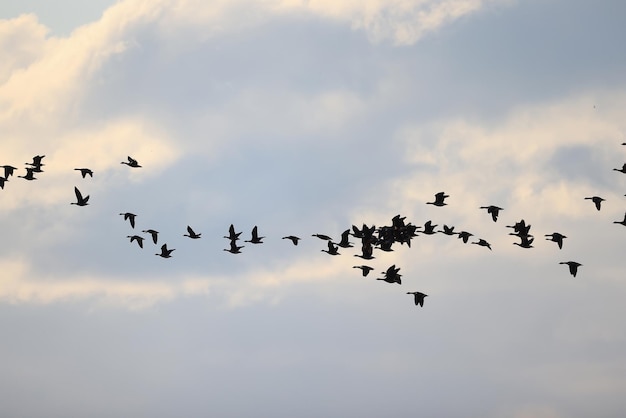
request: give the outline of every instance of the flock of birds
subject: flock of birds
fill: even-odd
[[[386,252],[393,251],[393,246],[397,244],[410,246],[413,239],[421,234],[430,235],[440,233],[450,236],[456,235],[464,244],[471,243],[492,250],[490,243],[481,237],[470,242],[470,237],[475,235],[465,230],[456,232],[454,226],[443,225],[441,230],[435,230],[438,225],[429,220],[421,227],[405,221],[406,217],[396,215],[391,220],[391,224],[378,227],[363,224],[361,228],[354,225],[342,232],[340,240],[333,240],[330,236],[322,234],[311,235],[326,242],[326,248],[320,250],[332,256],[340,255],[340,249],[355,247],[350,238],[360,240],[360,253],[353,255],[367,261],[374,259],[374,250]],[[530,232],[531,226],[522,219],[512,225],[505,225],[513,230],[509,235],[516,236],[521,241],[512,243],[524,249],[533,248],[534,237]],[[238,245],[242,232],[237,232],[232,223],[224,237],[230,244],[223,250],[233,254],[240,254],[244,245]],[[26,163],[26,174],[16,176],[29,181],[36,180],[35,174],[42,173],[44,155],[36,155],[31,162]],[[395,264],[390,266],[376,279],[394,284],[402,284],[400,270]],[[10,165],[2,165],[4,176],[0,178],[0,189],[4,189],[5,184],[18,168]],[[499,213],[505,209],[495,205],[486,205],[478,209],[484,209],[494,222],[498,221]],[[568,237],[559,232],[545,234],[546,240],[555,242],[559,249],[563,249],[563,241]],[[90,196],[82,194],[78,187],[74,187],[76,201],[70,204],[78,206],[88,206]],[[425,204],[441,207],[448,204],[444,201],[451,196],[439,191],[434,196],[434,200]],[[263,244],[264,236],[259,236],[258,227],[254,226],[251,232],[251,238],[242,242],[254,244]],[[576,261],[563,261],[558,264],[567,265],[572,276],[576,277],[579,268],[583,265]],[[423,306],[426,294],[418,291],[406,292],[414,296],[415,305]],[[163,243],[157,256],[164,258],[172,257],[173,248],[168,248],[167,243]],[[124,220],[129,222],[131,229],[135,228],[136,214],[129,212],[120,213]],[[152,228],[140,231],[150,236],[154,245],[158,244],[159,232]],[[127,236],[131,243],[135,242],[143,250],[145,237],[137,234]],[[592,201],[599,212],[605,199],[599,196],[590,196],[583,199]],[[129,156],[120,163],[132,168],[141,168],[137,160]],[[366,264],[352,266],[360,271],[365,278],[374,268]],[[196,240],[202,237],[188,224],[185,237]],[[88,168],[75,168],[84,180],[87,176],[93,177],[93,171]],[[301,238],[294,235],[281,237],[297,246]],[[626,163],[620,168],[612,169],[626,175]],[[623,220],[612,222],[626,226],[626,213]]]

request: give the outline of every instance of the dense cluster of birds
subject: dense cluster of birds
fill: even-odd
[[[474,234],[465,230],[456,232],[454,226],[442,225],[442,230],[436,230],[438,225],[429,220],[421,226],[406,222],[406,218],[398,214],[391,219],[391,225],[378,226],[363,224],[360,228],[353,225],[342,232],[340,240],[334,240],[328,235],[316,233],[311,236],[326,242],[326,247],[320,250],[332,256],[340,255],[340,249],[355,248],[352,238],[360,240],[360,253],[353,255],[366,261],[374,259],[374,250],[386,252],[394,251],[393,246],[398,244],[410,247],[413,239],[419,235],[432,235],[438,233],[457,237],[465,244],[469,243],[492,250],[491,244],[483,238],[478,238],[474,241],[469,241]],[[534,237],[530,232],[531,226],[523,219],[505,227],[513,230],[508,234],[517,237],[520,241],[513,244],[525,249],[533,248]],[[16,176],[29,181],[36,180],[35,174],[42,173],[44,155],[33,156],[33,161],[25,163],[26,174]],[[242,232],[237,232],[231,223],[227,235],[222,236],[230,242],[224,251],[234,254],[241,254],[245,245],[238,245]],[[394,264],[381,272],[382,276],[375,279],[392,284],[402,284],[400,269]],[[559,232],[554,232],[544,235],[546,240],[554,242],[561,250],[567,236]],[[10,165],[2,165],[4,176],[0,178],[0,188],[4,190],[5,184],[18,168]],[[495,205],[486,205],[478,208],[484,210],[496,223],[503,208]],[[88,206],[90,195],[84,195],[75,185],[74,190],[76,201],[70,204],[78,206]],[[447,205],[446,200],[450,196],[441,191],[434,195],[434,200],[425,204],[441,207]],[[253,244],[263,244],[265,236],[259,236],[258,227],[254,225],[250,239],[242,242]],[[567,265],[572,276],[576,277],[579,268],[583,265],[576,261],[562,261],[558,264]],[[119,213],[134,231],[136,223],[136,214],[129,212]],[[175,249],[169,247],[164,242],[156,255],[165,258],[170,258]],[[141,233],[149,235],[154,245],[159,245],[159,232],[153,229],[144,229]],[[135,243],[143,250],[145,236],[134,234],[127,236],[131,243]],[[426,294],[418,291],[409,291],[414,297],[415,305],[423,306]],[[185,237],[195,240],[200,239],[202,234],[195,231],[191,226],[187,225]],[[599,196],[584,197],[584,200],[591,200],[599,212],[605,199]],[[141,168],[137,160],[129,156],[120,163],[132,168]],[[367,277],[374,268],[366,264],[352,266],[360,270],[363,277]],[[74,168],[84,180],[87,176],[93,178],[94,172],[88,168]],[[301,238],[294,235],[281,237],[297,246]],[[626,175],[626,163],[622,167],[612,169]],[[612,222],[626,226],[626,213],[623,220]]]

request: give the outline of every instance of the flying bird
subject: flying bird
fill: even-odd
[[[620,224],[626,226],[626,215],[625,213],[624,218],[622,221],[613,221],[613,223],[618,224]]]
[[[534,240],[533,236],[527,235],[517,235],[521,240],[521,242],[519,243],[514,243],[512,244],[517,245],[523,248],[533,248],[532,243]],[[516,235],[517,234],[510,234],[512,235]]]
[[[93,177],[93,172],[91,169],[87,168],[76,168],[73,170],[80,171],[82,178],[85,178],[87,174],[88,175],[91,177]]]
[[[133,236],[127,236],[127,238],[130,238],[130,242],[136,241],[140,248],[143,248],[143,242],[144,238],[140,236],[136,235],[131,235]]]
[[[626,174],[626,162],[622,167],[621,169],[614,168],[613,170],[616,171]]]
[[[580,263],[572,261],[569,261],[565,262],[561,262],[558,264],[564,264],[568,265],[570,273],[575,278],[578,270],[578,267],[583,266]]]
[[[169,258],[171,257],[171,253],[176,249],[169,249],[167,248],[167,244],[163,244],[161,247],[161,253],[157,253],[154,255],[157,255],[163,258]]]
[[[341,235],[341,239],[339,243],[337,243],[338,246],[344,248],[350,248],[354,246],[349,242],[350,230],[351,229],[346,229]]]
[[[141,168],[142,166],[138,164],[137,160],[133,159],[132,157],[128,156],[127,159],[129,161],[122,161],[121,164],[124,164],[130,166],[128,167],[137,168]]]
[[[24,176],[20,176],[18,175],[17,177],[26,179],[27,180],[36,180],[36,179],[33,174],[34,173],[34,169],[32,168],[26,168],[27,172],[28,173]]]
[[[70,203],[79,206],[84,206],[88,205],[89,196],[83,197],[81,193],[77,187],[74,188],[74,189],[77,201],[78,202],[72,202]]]
[[[489,206],[484,206],[479,208],[482,209],[486,209],[488,213],[492,215],[492,218],[494,222],[496,222],[500,211],[504,209],[499,207],[492,205]]]
[[[546,240],[552,241],[557,243],[559,249],[562,249],[563,241],[563,239],[567,238],[567,237],[557,232],[553,232],[555,233],[549,234],[544,235],[551,238],[546,238]]]
[[[369,266],[365,265],[361,265],[359,266],[353,266],[353,268],[357,268],[362,270],[362,276],[365,277],[366,277],[373,268]]]
[[[458,233],[458,237],[456,238],[462,239],[464,243],[467,243],[470,236],[473,236],[473,234],[466,231],[462,231]]]
[[[4,189],[4,183],[7,181],[6,178],[2,177],[0,177],[0,188],[3,189]]]
[[[291,240],[292,244],[297,246],[298,245],[298,241],[302,238],[300,238],[296,236],[291,235],[287,236],[281,238]]]
[[[424,298],[429,296],[420,292],[407,292],[407,294],[413,294],[414,296],[414,301],[416,306],[418,305],[421,307],[423,307],[424,302]]]
[[[120,213],[124,218],[124,220],[128,220],[129,221],[132,228],[136,227],[135,226],[135,219],[136,215],[132,213],[127,212],[125,213]]]
[[[237,254],[241,253],[240,249],[245,247],[243,246],[237,246],[236,242],[235,240],[231,240],[229,249],[224,249],[222,250],[227,251],[233,254]]]
[[[456,227],[452,226],[450,227],[444,224],[443,226],[443,230],[437,232],[443,233],[447,235],[454,235],[459,233],[454,232],[454,228]]]
[[[425,234],[431,235],[436,233],[435,228],[435,227],[439,225],[436,224],[434,225],[433,226],[432,221],[428,220],[424,225],[424,229],[422,232]]]
[[[340,253],[338,253],[338,246],[337,246],[331,242],[333,241],[327,241],[328,243],[328,250],[323,249],[320,251],[328,253],[330,255],[340,255]]]
[[[258,244],[263,243],[263,236],[259,237],[258,233],[258,229],[256,225],[255,225],[252,230],[251,233],[251,238],[250,240],[246,240],[243,242],[249,242],[254,244]]]
[[[477,245],[489,248],[491,250],[492,250],[490,244],[486,241],[483,239],[479,239],[479,241],[470,243],[473,244],[477,244]]]
[[[2,165],[4,166],[0,166],[0,167],[4,168],[4,177],[7,182],[8,180],[8,178],[13,175],[14,171],[18,168],[10,165]]]
[[[143,233],[148,233],[151,235],[153,243],[156,244],[157,244],[158,236],[158,231],[151,229],[147,229],[149,230],[142,230]]]
[[[197,239],[201,237],[201,233],[199,234],[195,232],[194,231],[190,226],[187,226],[187,228],[188,234],[184,234],[184,236],[186,236],[192,239]]]
[[[597,210],[600,211],[601,207],[601,203],[606,200],[602,198],[597,196],[592,196],[594,197],[586,197],[583,199],[588,200],[592,200]]]
[[[426,202],[426,204],[431,204],[435,206],[439,206],[439,207],[447,205],[448,204],[444,202],[445,199],[449,197],[449,195],[447,195],[443,192],[439,192],[435,194],[435,200],[432,202]]]
[[[317,237],[323,240],[327,240],[330,241],[331,239],[332,238],[328,236],[323,234],[312,234],[312,236]]]
[[[38,156],[40,155],[33,157],[33,162],[31,163],[24,163],[26,164],[35,167],[39,168],[44,165],[41,161],[45,156],[46,155]]]
[[[223,236],[223,238],[226,238],[232,240],[230,241],[234,241],[238,240],[241,233],[242,232],[235,232],[235,229],[233,224],[231,224],[229,228],[229,235],[227,236]]]

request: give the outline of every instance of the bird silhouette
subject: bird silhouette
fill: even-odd
[[[197,239],[201,237],[201,233],[197,234],[199,233],[194,232],[194,230],[189,226],[187,226],[187,228],[188,234],[184,234],[183,236],[186,236],[192,239]]]
[[[332,240],[331,237],[328,236],[323,234],[319,234],[315,233],[317,234],[312,234],[312,236],[317,237],[323,240],[328,240],[328,241]]]
[[[241,253],[240,249],[245,247],[243,246],[237,246],[236,242],[235,240],[231,240],[229,249],[224,249],[222,250],[227,251],[233,254],[237,254]]]
[[[492,218],[493,221],[496,222],[500,211],[504,209],[499,207],[492,205],[489,206],[484,206],[479,208],[482,209],[486,209],[489,214],[491,214]]]
[[[473,234],[466,231],[462,231],[458,233],[458,239],[462,239],[464,243],[467,243],[470,236],[473,236]]]
[[[359,266],[353,266],[353,268],[357,268],[362,270],[362,276],[365,277],[369,274],[369,272],[373,270],[373,268],[369,266],[365,265],[361,265]]]
[[[328,243],[328,250],[323,249],[320,251],[328,253],[330,255],[340,255],[340,253],[338,253],[338,246],[337,246],[331,241],[327,241]]]
[[[88,205],[89,196],[83,197],[81,193],[77,187],[74,188],[74,189],[77,201],[77,202],[70,203],[79,206],[84,206]]]
[[[341,239],[339,243],[337,243],[338,246],[344,248],[350,248],[354,246],[349,242],[350,230],[351,229],[346,229],[341,235]]]
[[[93,172],[91,169],[87,168],[76,168],[73,170],[80,171],[82,178],[85,178],[87,174],[88,175],[91,177],[93,177]]]
[[[5,179],[7,178],[1,177],[0,178],[0,189],[4,189],[4,185],[7,180]]]
[[[549,234],[544,235],[551,238],[545,238],[550,241],[556,242],[560,250],[561,248],[562,250],[563,240],[563,239],[567,238],[567,237],[557,232],[553,232],[555,233]]]
[[[568,265],[570,273],[575,278],[579,267],[583,265],[579,263],[572,261],[568,261],[566,262],[561,262],[558,264],[564,264]]]
[[[426,202],[426,204],[431,204],[435,206],[439,206],[439,207],[447,205],[444,201],[445,199],[449,197],[449,195],[447,195],[443,192],[439,192],[435,194],[435,200],[432,202]]]
[[[251,233],[251,238],[250,240],[246,240],[243,242],[249,242],[253,244],[259,244],[263,243],[262,239],[266,237],[259,237],[258,232],[258,227],[255,225],[252,230]]]
[[[133,236],[127,236],[127,238],[130,238],[130,242],[136,241],[140,248],[143,248],[143,242],[144,238],[140,236],[136,235],[131,235]]]
[[[601,203],[606,200],[602,198],[597,196],[592,196],[594,197],[586,197],[583,199],[588,200],[592,200],[597,210],[600,211],[601,207]]]
[[[490,245],[487,241],[483,239],[479,239],[479,241],[470,243],[473,244],[477,244],[477,245],[489,248],[491,251],[492,249]]]
[[[234,241],[238,240],[241,233],[242,232],[235,232],[235,229],[233,224],[231,224],[229,228],[229,235],[227,236],[223,236],[223,238],[226,238],[232,241]]]
[[[137,168],[141,168],[142,166],[138,164],[137,160],[133,159],[132,157],[128,156],[127,159],[129,161],[122,161],[121,164],[124,164],[130,166],[128,167]]]
[[[136,227],[135,226],[135,219],[136,215],[132,213],[127,212],[126,213],[122,213],[118,214],[124,216],[124,220],[128,220],[132,228]]]
[[[34,177],[33,172],[34,174],[34,169],[32,168],[26,168],[27,172],[28,173],[24,176],[19,176],[19,175],[16,177],[23,178],[26,180],[34,180],[38,179]]]
[[[282,239],[286,239],[291,240],[292,244],[297,246],[299,241],[302,238],[300,238],[296,236],[290,235],[288,236],[282,237]]]
[[[424,302],[424,298],[428,296],[428,295],[425,294],[420,292],[407,292],[407,294],[413,294],[414,296],[414,301],[416,306],[418,305],[421,307],[423,307]]]
[[[443,226],[443,230],[437,232],[443,233],[447,235],[454,235],[459,233],[454,232],[454,226],[448,227],[448,226],[444,224]]]
[[[532,243],[534,240],[533,236],[527,235],[516,235],[521,239],[521,243],[514,243],[512,244],[517,245],[523,248],[533,248]],[[516,234],[512,234],[510,235],[514,235]]]
[[[4,166],[0,166],[0,167],[4,168],[4,177],[7,182],[8,180],[8,178],[14,174],[14,170],[18,169],[17,168],[10,165],[2,165]]]
[[[361,254],[356,254],[353,256],[368,260],[370,260],[376,258],[372,255],[373,253],[373,247],[371,243],[367,242],[365,242],[364,244],[363,242]]]
[[[435,227],[439,226],[437,224],[433,225],[432,222],[433,221],[428,220],[430,221],[425,222],[424,226],[424,230],[422,231],[424,234],[431,235],[436,233],[435,228]]]
[[[34,167],[39,167],[39,168],[44,165],[41,161],[46,156],[44,155],[40,155],[33,157],[33,162],[31,163],[26,163],[24,164],[30,165]]]
[[[148,233],[151,235],[153,243],[156,244],[157,244],[158,236],[158,231],[151,229],[147,229],[149,230],[142,230],[143,233]]]
[[[170,258],[173,251],[175,251],[175,249],[169,249],[167,248],[167,244],[163,244],[161,247],[161,253],[157,253],[154,255],[157,255],[163,258]]]
[[[616,171],[626,174],[626,162],[622,167],[621,169],[614,168],[613,170]]]
[[[400,268],[396,268],[395,264],[391,266],[385,271],[381,273],[385,276],[381,278],[377,278],[376,280],[380,280],[384,281],[388,283],[394,283],[401,284],[401,276],[399,273]]]

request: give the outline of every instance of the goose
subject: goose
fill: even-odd
[[[492,215],[492,218],[494,222],[496,222],[500,211],[505,209],[492,205],[488,206],[484,206],[479,208],[482,209],[486,209],[488,213]]]
[[[258,244],[263,243],[262,239],[266,237],[259,237],[258,234],[258,229],[256,225],[255,225],[252,230],[251,233],[251,238],[250,240],[246,240],[243,242],[249,242],[253,244]]]
[[[143,242],[144,238],[140,236],[136,235],[131,235],[133,236],[127,236],[127,238],[130,238],[130,242],[136,241],[140,248],[143,248]]]
[[[340,255],[340,253],[338,253],[338,246],[337,246],[331,242],[333,241],[327,241],[328,243],[328,250],[323,249],[320,251],[328,253],[330,255]]]
[[[281,238],[291,240],[292,244],[297,246],[298,245],[298,241],[302,238],[300,238],[296,236],[291,235],[287,236]]]
[[[414,301],[416,306],[418,305],[421,307],[423,307],[424,302],[424,298],[429,296],[420,292],[407,292],[407,294],[413,294],[414,296]]]
[[[326,235],[322,234],[312,234],[312,236],[320,238],[320,239],[329,241],[333,239],[332,238]]]
[[[462,239],[464,243],[467,243],[470,236],[473,236],[473,234],[466,231],[462,231],[458,233],[458,239]]]
[[[564,264],[568,265],[570,273],[575,278],[578,270],[578,267],[583,266],[580,263],[572,261],[569,261],[565,262],[561,262],[558,264]]]
[[[148,229],[146,230],[142,230],[143,233],[147,233],[151,235],[153,243],[156,244],[157,244],[158,236],[158,231],[152,229]]]
[[[550,241],[556,242],[560,250],[561,248],[562,250],[563,240],[563,239],[567,237],[557,232],[553,232],[555,233],[549,234],[544,235],[551,238],[545,238]]]
[[[13,175],[14,171],[18,168],[10,165],[2,165],[4,166],[0,166],[0,167],[4,168],[4,177],[7,182],[8,180],[8,178]]]
[[[626,162],[622,167],[621,169],[614,168],[613,170],[616,171],[626,174]]]
[[[514,243],[512,244],[517,245],[523,248],[533,248],[532,243],[534,241],[534,237],[527,235],[518,235],[522,242],[518,243]]]
[[[470,243],[473,244],[477,244],[477,245],[489,248],[491,250],[492,250],[490,244],[486,241],[483,239],[479,239],[479,241]]]
[[[83,197],[81,193],[77,187],[74,188],[74,189],[77,201],[77,202],[70,203],[79,206],[84,206],[88,205],[89,196]]]
[[[381,273],[384,274],[384,278],[378,278],[375,280],[382,280],[388,283],[394,283],[401,284],[401,275],[397,272],[399,272],[400,268],[396,268],[395,264],[391,266],[384,272]]]
[[[341,239],[339,243],[337,243],[338,246],[344,248],[350,248],[354,246],[349,242],[350,229],[346,229],[341,235]]]
[[[242,232],[235,232],[235,229],[233,224],[231,224],[229,228],[229,236],[223,236],[223,238],[226,238],[232,240],[230,241],[234,241],[238,240],[241,233]]]
[[[371,243],[365,242],[362,246],[362,254],[356,254],[353,256],[368,260],[374,259],[373,254],[372,256],[373,251],[373,247]]]
[[[602,198],[597,196],[592,196],[594,197],[586,197],[583,199],[588,200],[592,200],[597,210],[600,211],[601,207],[601,202],[605,201],[606,200]]]
[[[0,177],[0,189],[4,189],[4,183],[7,181],[6,178],[2,177]]]
[[[130,166],[128,167],[137,168],[141,168],[142,166],[138,164],[137,160],[133,159],[133,158],[129,156],[127,157],[128,161],[126,162],[127,161],[122,161],[121,164],[124,164]]]
[[[33,174],[34,170],[33,168],[26,168],[27,172],[28,173],[24,176],[20,176],[18,175],[17,177],[26,179],[27,180],[36,180],[36,179]]]
[[[88,175],[91,177],[93,177],[93,172],[91,169],[87,168],[76,168],[73,170],[80,171],[82,178],[85,178],[87,174]]]
[[[365,265],[361,265],[359,266],[353,266],[353,268],[357,268],[362,270],[362,276],[365,277],[369,274],[369,272],[373,270],[373,268],[369,266]]]
[[[624,218],[622,221],[613,221],[613,223],[618,224],[620,224],[626,226],[626,215],[625,213]]]
[[[237,246],[235,241],[233,240],[231,240],[230,247],[229,249],[224,249],[222,250],[227,251],[233,254],[237,254],[241,253],[240,249],[245,247],[243,246]]]
[[[438,232],[446,234],[451,236],[459,233],[454,232],[454,226],[450,227],[444,224],[443,226],[443,230]]]
[[[194,232],[194,230],[189,226],[187,226],[187,228],[188,234],[184,234],[183,236],[186,236],[192,239],[197,239],[201,237],[201,233],[199,234]]]
[[[163,244],[161,247],[161,253],[157,253],[154,255],[157,255],[163,258],[170,258],[173,251],[175,251],[175,249],[169,249],[167,248],[167,244]]]
[[[129,220],[131,227],[134,228],[135,226],[135,219],[136,215],[132,213],[127,212],[126,213],[122,213],[118,214],[124,216],[124,220]]]
[[[425,234],[431,235],[436,233],[435,228],[437,225],[438,224],[432,225],[432,221],[428,220],[424,225],[424,229],[422,232]]]
[[[45,156],[46,155],[41,155],[40,157],[39,155],[34,157],[33,158],[33,162],[31,163],[26,163],[24,164],[30,165],[34,167],[38,167],[39,168],[44,165],[41,161]]]
[[[518,222],[517,222],[513,225],[508,225],[505,227],[509,228],[513,228],[513,229],[517,234],[522,235],[528,235],[531,225],[526,225],[524,219],[523,219]]]
[[[447,195],[443,192],[439,192],[435,194],[435,198],[434,202],[426,202],[426,204],[431,204],[435,206],[439,206],[439,207],[447,205],[443,200],[449,197],[449,195]]]

